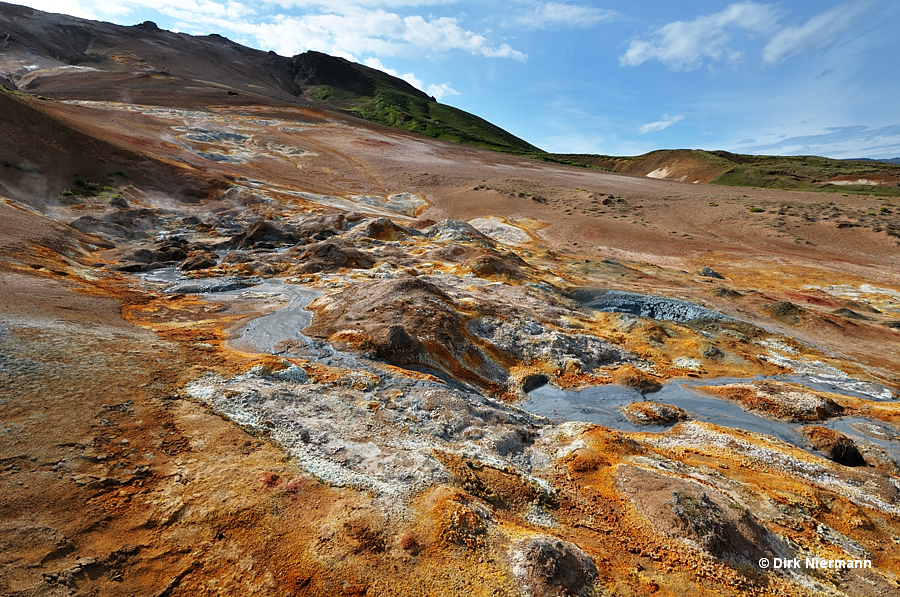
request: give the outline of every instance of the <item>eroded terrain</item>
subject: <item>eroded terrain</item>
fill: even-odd
[[[166,106],[93,99],[54,101],[2,94],[48,131],[75,130],[98,141],[72,172],[51,172],[39,156],[72,151],[62,144],[7,163],[6,198],[0,208],[0,309],[2,592],[13,595],[125,594],[408,595],[893,595],[900,587],[900,267],[894,206],[877,197],[822,195],[701,186],[550,165],[419,138],[318,109],[260,100],[259,104]],[[764,568],[760,559],[832,561],[832,567]],[[834,569],[834,561],[870,562],[869,568]]]

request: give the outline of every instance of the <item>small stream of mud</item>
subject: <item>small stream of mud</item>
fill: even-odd
[[[766,379],[782,380],[815,388],[821,385],[821,380],[800,375],[768,377],[758,376],[748,379],[734,378],[719,378],[707,380],[674,380],[666,383],[660,391],[645,396],[636,389],[614,385],[596,386],[577,391],[562,390],[548,383],[528,392],[528,399],[516,405],[524,411],[549,418],[555,422],[571,420],[589,422],[613,429],[630,432],[664,432],[670,426],[638,425],[626,418],[621,409],[632,403],[648,400],[678,407],[688,412],[693,420],[713,423],[720,426],[740,429],[773,437],[806,450],[811,450],[810,444],[800,431],[801,427],[810,423],[794,423],[769,419],[745,410],[736,403],[700,392],[695,387],[724,385]],[[883,423],[860,417],[837,417],[814,424],[834,429],[854,439],[873,444],[881,448],[895,461],[900,462],[900,442],[896,430]],[[859,392],[841,391],[841,387],[829,386],[828,391],[858,396]],[[870,395],[864,395],[868,399],[878,399]]]
[[[276,304],[276,310],[254,318],[235,331],[227,342],[228,346],[242,352],[259,353],[273,353],[275,345],[284,340],[308,340],[299,332],[310,325],[313,314],[305,309],[322,292],[299,285],[287,283],[282,279],[264,279],[252,286],[218,292],[196,293],[208,300],[225,303],[244,302],[243,309],[252,311],[254,301],[262,311]],[[146,281],[169,284],[168,292],[189,281],[174,266],[149,271],[141,275]],[[216,279],[202,279],[197,282],[202,282]]]
[[[223,292],[214,294],[217,301],[263,299],[267,301],[274,299],[285,304],[274,312],[254,318],[237,330],[227,343],[232,348],[245,352],[272,353],[276,344],[285,340],[305,340],[300,331],[311,325],[312,313],[305,309],[321,292],[275,279],[269,279],[250,289]]]

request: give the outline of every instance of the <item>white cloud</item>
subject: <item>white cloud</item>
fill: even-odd
[[[439,85],[431,84],[426,89],[422,80],[418,79],[413,73],[408,73],[401,75],[396,71],[387,67],[377,58],[372,57],[364,60],[362,63],[369,67],[377,69],[391,75],[402,79],[418,89],[423,91],[434,98],[439,101],[444,97],[450,95],[459,95],[459,92],[453,89],[449,83],[443,83]]]
[[[324,7],[334,11],[341,11],[348,8],[359,7],[388,7],[393,8],[427,6],[453,4],[457,0],[334,0],[330,1],[322,0],[262,0],[267,4],[273,4],[285,9],[294,8],[320,8]]]
[[[288,56],[310,49],[344,57],[360,55],[396,56],[401,55],[428,55],[457,51],[462,51],[490,58],[509,58],[525,62],[527,55],[506,44],[495,45],[483,35],[464,28],[456,18],[441,16],[404,15],[388,11],[384,7],[413,7],[448,3],[444,0],[389,0],[383,3],[372,0],[270,0],[266,2],[244,2],[230,0],[21,0],[40,10],[59,11],[92,19],[131,14],[137,7],[151,9],[177,20],[177,26],[184,31],[194,33],[217,32],[224,34],[239,34],[263,49],[271,49]],[[279,8],[305,8],[305,14],[291,15],[278,12]]]
[[[593,7],[554,2],[548,2],[536,5],[528,12],[513,20],[513,24],[532,29],[544,29],[562,27],[588,28],[598,24],[618,19],[620,15],[615,10],[603,9]]]
[[[655,31],[648,40],[633,40],[624,54],[620,58],[620,66],[637,66],[649,60],[658,60],[673,70],[691,70],[699,67],[707,60],[714,62],[737,61],[743,56],[742,52],[731,47],[732,33],[739,30],[751,33],[772,33],[777,26],[778,11],[774,6],[750,1],[732,4],[721,12],[696,18],[692,21],[678,21],[667,24]]]
[[[429,55],[454,51],[463,51],[488,57],[510,58],[522,61],[527,59],[526,55],[505,44],[494,47],[486,37],[461,27],[456,19],[448,17],[426,18],[419,15],[406,16],[381,10],[350,8],[343,14],[318,14],[298,16],[279,15],[264,22],[230,22],[226,20],[215,20],[214,25],[253,37],[258,45],[285,55],[292,55],[309,49],[335,54],[395,56],[404,55]]]
[[[68,14],[76,17],[95,20],[99,17],[92,9],[87,6],[88,2],[82,2],[75,0],[21,0],[15,3],[46,12]]]
[[[684,119],[684,115],[677,115],[671,116],[667,114],[663,114],[660,120],[655,122],[645,124],[639,127],[640,134],[648,134],[648,133],[661,131]]]
[[[439,85],[430,84],[425,92],[440,102],[445,96],[456,96],[460,95],[459,92],[452,88],[449,83],[443,83]]]
[[[767,63],[777,63],[804,51],[823,48],[829,45],[843,32],[856,24],[856,19],[870,8],[871,3],[854,0],[825,11],[813,17],[803,25],[787,27],[778,32],[763,49],[763,60]]]
[[[423,90],[423,81],[419,79],[411,72],[401,75],[395,70],[387,67],[382,63],[380,59],[373,57],[364,59],[362,63],[367,66],[381,71],[405,81],[417,89]]]

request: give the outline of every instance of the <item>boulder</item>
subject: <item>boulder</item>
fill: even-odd
[[[807,426],[802,428],[802,431],[810,441],[813,447],[835,462],[849,467],[868,466],[865,460],[854,442],[848,437],[832,429],[819,426]]]
[[[553,596],[574,596],[582,594],[598,577],[598,570],[592,559],[575,544],[552,537],[538,536],[519,542],[514,548],[511,555],[512,573],[525,595],[534,597]]]

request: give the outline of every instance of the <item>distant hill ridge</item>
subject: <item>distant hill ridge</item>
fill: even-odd
[[[846,158],[846,160],[851,161],[871,161],[885,163],[896,164],[900,165],[900,157],[896,157],[892,158],[882,158],[878,159],[868,158]]]
[[[548,154],[544,159],[557,162],[655,178],[673,179],[689,183],[755,187],[787,190],[849,192],[893,196],[900,196],[900,165],[889,162],[870,160],[843,160],[813,156],[760,156],[736,154],[724,151],[686,150],[658,150],[643,155],[630,157],[577,154]]]
[[[885,160],[839,160],[810,156],[749,156],[720,151],[688,150],[661,150],[634,157],[573,154],[551,154],[468,112],[442,104],[400,78],[344,59],[312,51],[289,57],[245,47],[220,35],[196,36],[166,31],[149,21],[128,27],[65,16],[0,2],[0,35],[5,40],[0,55],[0,86],[61,99],[87,99],[181,105],[221,104],[240,105],[261,96],[294,103],[338,109],[370,121],[438,139],[560,163],[691,183],[817,191],[833,191],[900,196],[900,158]]]

